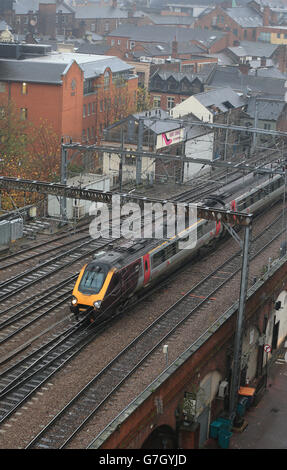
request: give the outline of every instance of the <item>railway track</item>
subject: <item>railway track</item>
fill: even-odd
[[[34,267],[27,270],[0,283],[0,302],[2,302],[17,294],[39,282],[45,280],[49,277],[57,272],[90,255],[111,242],[111,240],[103,239],[92,240],[89,236],[89,239],[81,244],[51,258]]]
[[[50,235],[48,240],[43,241],[39,243],[35,243],[31,246],[27,247],[5,255],[0,255],[0,272],[17,264],[22,263],[41,256],[47,253],[58,249],[66,245],[61,242],[65,239],[76,236],[84,232],[86,232],[89,227],[89,222],[85,222],[79,225],[74,231],[71,229],[61,234],[56,236]],[[71,243],[79,241],[77,239],[68,242],[67,245]],[[53,248],[48,246],[55,244],[57,245]]]
[[[213,174],[212,178],[205,178],[202,182],[199,177],[190,189],[187,190],[172,198],[171,199],[175,202],[197,202],[199,197],[203,197],[207,196],[220,188],[224,185],[233,183],[242,176],[242,172],[235,170],[230,169],[230,173],[226,170],[220,170]],[[245,164],[257,164],[258,168],[262,167],[266,165],[274,162],[278,160],[278,150],[271,150],[271,152],[266,155],[258,157],[254,157],[240,161],[240,163]],[[238,163],[237,159],[234,164]],[[272,157],[273,153],[275,155]]]
[[[77,239],[71,240],[65,243],[60,243],[59,239],[55,240],[51,240],[40,244],[40,247],[43,248],[41,251],[37,251],[38,246],[31,248],[24,249],[5,259],[14,260],[3,264],[3,259],[0,259],[1,264],[0,268],[0,272],[11,268],[18,265],[26,262],[30,262],[35,259],[43,256],[45,257],[49,255],[50,253],[62,250],[71,245],[76,244],[82,241],[89,239],[90,238],[89,234],[84,236]],[[52,243],[57,245],[48,248],[46,247]],[[26,257],[22,255],[28,253]]]
[[[64,280],[59,282],[51,288],[46,290],[44,294],[35,296],[34,300],[30,298],[20,303],[21,307],[19,310],[16,310],[17,305],[11,306],[4,311],[0,311],[0,346],[27,328],[40,319],[46,316],[57,308],[65,303],[70,299],[73,286],[78,275],[78,272],[74,275],[70,276]]]
[[[241,266],[241,249],[185,293],[182,298],[169,308],[155,321],[150,325],[125,348],[72,399],[44,428],[28,445],[27,448],[65,448],[85,425],[102,407],[131,375],[137,371],[152,354],[156,352],[169,337],[174,334],[179,327],[195,315],[200,315],[200,311],[215,294],[235,276],[239,273]],[[281,216],[274,221],[252,241],[251,259],[255,258],[283,233]]]
[[[90,341],[94,340],[95,335],[93,331],[93,325],[86,326],[83,321],[78,324],[75,322],[59,335],[51,340],[44,346],[4,372],[0,374],[0,425],[30,398],[32,394],[44,384],[47,380],[85,347]]]

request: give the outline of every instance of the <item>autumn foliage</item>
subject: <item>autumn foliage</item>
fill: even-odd
[[[0,174],[4,176],[46,181],[55,181],[59,180],[60,174],[60,156],[61,148],[59,136],[55,132],[51,124],[45,121],[39,120],[37,127],[25,119],[21,119],[21,115],[12,102],[8,103],[0,103]],[[2,196],[2,208],[7,210],[12,209],[14,204],[18,207],[37,201],[40,196],[36,194],[24,194],[20,192],[12,193],[4,193]]]

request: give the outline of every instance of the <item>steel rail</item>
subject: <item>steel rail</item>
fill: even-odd
[[[156,320],[150,325],[122,351],[94,378],[68,403],[28,445],[26,448],[40,447],[54,448],[52,442],[52,447],[48,445],[47,432],[51,431],[50,441],[52,436],[56,436],[57,430],[53,429],[53,425],[57,426],[57,422],[61,417],[65,418],[65,414],[83,395],[88,396],[89,389],[96,384],[99,379],[109,370],[115,371],[115,363],[128,352],[130,352],[129,357],[124,364],[118,365],[117,370],[124,370],[126,364],[132,364],[132,358],[137,357],[140,340],[145,337],[147,333],[152,332],[153,339],[157,332],[163,330],[162,320],[165,324],[165,328],[169,328],[168,333],[163,335],[159,341],[151,348],[149,347],[148,352],[144,353],[143,357],[120,379],[116,386],[112,388],[106,396],[99,401],[95,408],[90,411],[78,426],[74,422],[74,427],[68,438],[62,439],[59,449],[65,447],[95,413],[107,400],[143,363],[165,340],[175,332],[177,328],[187,320],[201,307],[221,288],[235,276],[239,272],[241,268],[240,264],[241,250],[240,250],[219,266],[211,273],[185,293],[183,297],[176,302],[169,308]],[[211,290],[205,298],[199,301],[194,298],[190,299],[190,294],[195,292],[201,287],[223,268],[230,264],[238,257],[239,264],[227,279],[221,279],[215,288],[211,286]],[[171,327],[174,317],[175,308],[182,305],[187,298],[190,304],[197,304],[186,314],[186,303],[184,307],[183,317]],[[252,259],[273,242],[285,229],[278,233],[254,254]],[[262,236],[266,236],[267,228],[253,240],[258,241]],[[282,221],[280,216],[267,227],[274,229],[274,223]],[[41,437],[45,437],[45,444],[41,444]],[[97,391],[102,390],[102,386],[98,385]],[[94,402],[96,398],[95,392],[92,393]],[[77,413],[71,415],[75,421]],[[137,351],[131,349],[137,345]],[[166,319],[168,314],[170,314],[169,320]],[[64,426],[68,427],[67,421]]]

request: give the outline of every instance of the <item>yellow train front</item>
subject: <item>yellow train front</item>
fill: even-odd
[[[130,266],[128,270],[122,269],[126,264],[123,255],[113,251],[110,252],[102,252],[95,256],[94,260],[84,266],[79,275],[73,290],[70,310],[74,313],[77,319],[81,315],[88,315],[89,319],[94,320],[102,320],[112,315],[121,305],[123,301],[123,294],[126,296],[132,294],[136,288],[138,281],[138,276],[132,276],[132,282],[126,283],[126,272],[133,271],[132,265],[140,263],[140,260]],[[123,281],[125,287],[122,289]],[[137,271],[132,274],[138,274]]]

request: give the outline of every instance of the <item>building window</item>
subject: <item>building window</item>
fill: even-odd
[[[238,34],[238,30],[237,29],[233,29],[233,33],[236,37]]]
[[[96,107],[95,105],[95,102],[93,102],[92,105],[92,112],[94,115]]]
[[[262,32],[259,34],[259,38],[257,38],[261,41],[268,42],[270,42],[271,36],[271,34],[270,33],[266,33]]]
[[[173,97],[167,97],[167,108],[168,110],[172,109],[175,105],[175,98]]]
[[[117,44],[120,45],[121,44],[121,40],[117,40]]]
[[[108,71],[105,71],[104,76],[104,87],[107,88],[109,87],[110,81],[110,75]]]
[[[279,38],[280,40],[281,34],[279,33],[277,33],[277,38]]]
[[[91,140],[90,139],[90,130],[91,129],[87,128],[87,141]]]
[[[94,91],[94,79],[88,79],[84,81],[84,95],[91,93],[95,92]]]
[[[82,131],[82,141],[85,141],[86,139],[86,132],[84,128]]]
[[[89,103],[88,106],[88,116],[90,116],[91,112],[91,103]]]
[[[115,44],[115,40],[113,38],[111,41],[111,46],[114,46]]]
[[[104,28],[105,32],[109,32],[109,22],[105,22],[105,24]]]
[[[23,82],[22,85],[22,95],[26,95],[28,90],[27,89],[27,83]]]
[[[153,107],[156,108],[160,108],[161,106],[161,96],[154,96],[153,99]]]
[[[104,111],[103,110],[103,100],[101,100],[100,103],[100,112]]]
[[[84,103],[83,108],[83,116],[85,119],[86,115],[86,106]]]
[[[21,108],[20,111],[20,119],[22,120],[26,120],[27,118],[28,111],[27,108]]]
[[[0,82],[0,93],[2,93],[6,91],[6,83],[4,82]]]
[[[264,123],[264,129],[267,130],[271,130],[271,124],[269,123]]]

